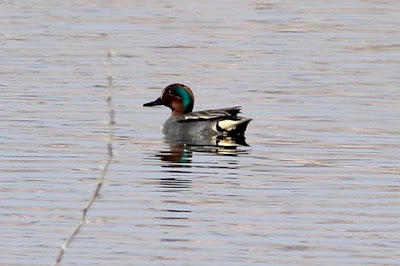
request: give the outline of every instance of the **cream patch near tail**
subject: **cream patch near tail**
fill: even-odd
[[[235,129],[237,125],[238,125],[244,122],[240,120],[223,120],[218,122],[218,127],[226,131],[230,131]]]
[[[243,135],[245,130],[246,130],[248,124],[252,119],[248,118],[240,117],[237,119],[229,119],[229,118],[219,121],[218,122],[214,124],[214,130],[230,135]]]

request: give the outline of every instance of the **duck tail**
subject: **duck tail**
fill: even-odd
[[[229,119],[229,118],[218,121],[216,127],[217,125],[217,130],[221,132],[227,132],[229,136],[230,135],[243,135],[247,127],[247,126],[252,119],[251,118],[237,117],[235,118],[237,119]]]

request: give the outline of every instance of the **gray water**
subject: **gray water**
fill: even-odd
[[[61,247],[79,223],[83,210],[95,188],[107,157],[106,143],[108,134],[107,73],[113,73],[116,118],[114,146],[115,155],[99,197],[88,214],[88,221],[66,251],[61,265],[205,265],[301,264],[306,265],[369,264],[396,265],[400,258],[400,18],[400,2],[396,0],[378,1],[197,1],[45,1],[0,1],[1,66],[0,96],[0,265],[49,265],[53,263]],[[160,127],[171,111],[166,108],[143,108],[142,104],[158,97],[163,87],[176,81],[191,86],[196,96],[195,110],[243,105],[242,115],[253,118],[246,135],[249,146],[235,150],[194,148],[179,149],[164,143]],[[106,54],[111,49],[115,54],[108,65]]]

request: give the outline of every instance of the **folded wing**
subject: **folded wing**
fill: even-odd
[[[241,106],[234,107],[221,109],[207,110],[203,111],[193,112],[185,114],[178,118],[178,122],[187,123],[185,122],[204,121],[212,121],[212,127],[215,132],[221,132],[217,134],[230,135],[243,135],[246,129],[248,124],[252,119],[243,117],[239,117],[236,115],[240,112]]]
[[[241,106],[237,106],[235,107],[219,109],[207,110],[195,112],[193,112],[185,114],[178,118],[178,121],[181,122],[197,120],[211,120],[223,118],[236,118],[238,113],[240,112]]]

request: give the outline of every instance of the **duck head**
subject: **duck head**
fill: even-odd
[[[194,104],[194,95],[190,88],[182,84],[175,83],[167,86],[163,90],[160,97],[154,101],[147,103],[143,105],[144,107],[160,105],[164,105],[168,107],[172,110],[172,115],[174,116],[192,112]]]

